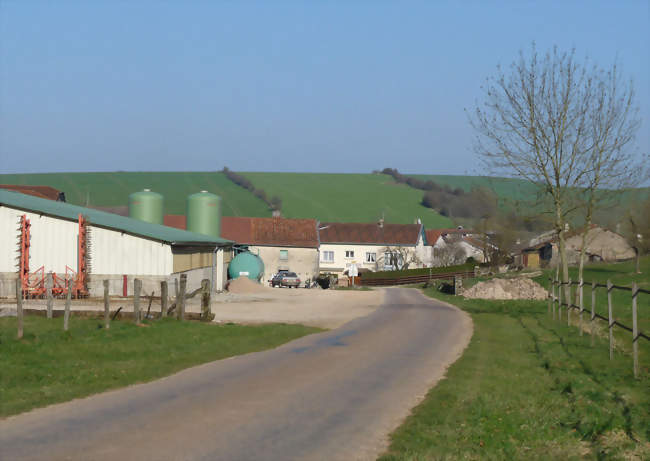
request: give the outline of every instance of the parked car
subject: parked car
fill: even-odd
[[[274,276],[271,280],[271,287],[292,287],[296,288],[300,286],[301,281],[295,272],[283,271]]]

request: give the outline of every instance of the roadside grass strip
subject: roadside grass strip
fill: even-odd
[[[545,301],[503,301],[469,300],[441,293],[430,287],[425,294],[456,305],[470,314],[474,323],[474,335],[464,355],[449,369],[446,378],[433,388],[404,424],[392,434],[390,448],[381,460],[467,459],[650,459],[650,347],[642,345],[640,379],[634,379],[631,364],[631,357],[625,350],[617,349],[614,360],[609,360],[607,340],[598,338],[592,348],[589,335],[579,336],[577,328],[551,319]]]
[[[166,376],[195,365],[237,355],[273,348],[292,340],[322,330],[299,325],[277,324],[254,326],[227,324],[221,325],[166,319],[137,326],[130,322],[113,321],[109,330],[102,329],[100,320],[71,318],[69,332],[63,332],[62,318],[48,319],[29,315],[25,320],[25,337],[21,340],[16,340],[16,318],[0,318],[0,416],[5,417],[35,408],[137,383],[145,382]]]

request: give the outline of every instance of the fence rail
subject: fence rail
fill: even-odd
[[[474,271],[459,271],[461,272],[438,273],[429,275],[427,274],[410,276],[386,278],[377,278],[367,279],[361,278],[361,286],[378,286],[401,285],[417,283],[423,283],[431,280],[448,279],[456,277],[465,278],[474,277]]]
[[[612,284],[609,279],[606,284],[592,282],[587,284],[583,280],[562,282],[549,277],[550,287],[548,294],[548,312],[556,319],[556,305],[558,320],[562,320],[562,308],[566,307],[567,324],[571,326],[571,312],[577,310],[579,314],[579,334],[583,335],[583,315],[585,311],[584,304],[584,286],[586,285],[591,288],[590,322],[591,326],[590,331],[593,346],[595,331],[595,320],[601,320],[608,323],[610,359],[613,359],[614,340],[613,335],[613,327],[618,327],[632,334],[633,360],[634,377],[638,376],[639,369],[638,358],[638,339],[644,339],[650,341],[650,336],[638,330],[637,299],[639,294],[650,294],[650,290],[638,288],[635,282],[631,287]],[[632,327],[619,322],[614,316],[612,298],[612,293],[615,290],[631,292]],[[595,312],[597,288],[605,288],[607,294],[608,316],[606,317]],[[578,287],[575,293],[575,298],[571,294],[571,290],[574,286]],[[573,303],[573,299],[575,299],[578,304]],[[563,295],[568,299],[562,300]]]

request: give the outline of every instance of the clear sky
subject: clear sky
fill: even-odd
[[[485,77],[494,75],[497,63],[508,64],[534,40],[541,52],[556,44],[563,50],[575,47],[579,56],[587,55],[605,67],[618,59],[626,75],[634,79],[643,122],[636,145],[640,152],[650,151],[650,17],[648,1],[448,1],[267,1],[64,1],[49,2],[0,0],[0,173],[70,171],[217,170],[224,166],[242,171],[368,172],[390,166],[407,173],[478,174],[465,109],[473,107]]]

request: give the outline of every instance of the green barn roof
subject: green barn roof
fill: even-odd
[[[80,213],[89,219],[92,226],[102,227],[179,246],[195,245],[200,246],[224,246],[234,243],[228,240],[178,229],[162,225],[153,224],[114,214],[61,202],[40,198],[16,192],[0,189],[0,205],[35,213],[70,220],[76,221]]]

